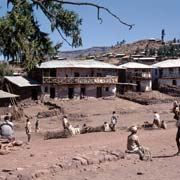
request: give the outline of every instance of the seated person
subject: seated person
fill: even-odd
[[[138,136],[137,135],[137,127],[135,126],[133,126],[129,128],[129,131],[132,133],[128,136],[127,143],[127,148],[126,152],[129,153],[134,153],[139,155],[140,160],[143,160],[144,154],[141,149],[141,147]]]
[[[106,122],[104,122],[103,127],[104,132],[108,132],[112,130],[111,129],[108,123]]]
[[[153,125],[159,128],[160,126],[161,128],[161,123],[160,116],[155,110],[154,115]]]
[[[13,128],[14,124],[13,123],[9,121],[9,116],[6,116],[5,115],[4,120],[0,125],[0,132],[1,138],[8,139],[9,140],[13,140],[14,138],[14,133]]]

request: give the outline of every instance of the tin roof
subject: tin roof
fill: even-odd
[[[152,67],[148,65],[140,63],[134,62],[127,62],[129,63],[122,64],[118,66],[119,68],[132,69],[151,69]]]
[[[4,78],[6,79],[10,82],[20,87],[29,87],[36,86],[40,86],[40,84],[36,81],[29,78],[27,78],[20,76],[5,76]]]
[[[0,90],[0,99],[8,98],[12,98],[19,97],[19,95],[12,94],[4,91],[2,90]]]
[[[58,60],[54,60],[41,63],[41,65],[36,67],[40,68],[99,68],[116,69],[117,67],[117,66],[107,63],[106,63],[100,61],[94,60],[90,59],[92,60],[60,60],[62,61]]]
[[[168,60],[162,61],[152,65],[152,67],[157,68],[167,68],[176,67],[180,67],[180,59],[170,59]]]

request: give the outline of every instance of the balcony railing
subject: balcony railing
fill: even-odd
[[[152,75],[151,77],[151,73],[145,73],[141,72],[143,73],[131,73],[127,75],[127,78],[130,79],[151,79]]]
[[[118,82],[118,77],[116,76],[112,76],[108,77],[43,77],[43,83],[57,84],[61,85],[72,84],[117,84]]]
[[[180,78],[180,74],[176,73],[170,73],[168,74],[164,74],[160,75],[160,78]]]

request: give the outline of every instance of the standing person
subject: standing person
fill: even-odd
[[[179,157],[180,153],[180,114],[179,112],[179,117],[176,123],[177,127],[176,141],[177,146],[178,150],[177,154]]]
[[[115,111],[113,111],[111,119],[110,127],[112,131],[116,131],[117,120],[117,116]]]
[[[35,132],[38,132],[39,130],[39,119],[37,117],[35,124]]]
[[[161,122],[159,113],[155,111],[154,113],[154,117],[153,124],[154,125],[159,128],[160,126],[161,128]]]
[[[26,121],[26,125],[25,128],[28,139],[28,142],[30,142],[31,138],[31,123],[29,117]]]
[[[132,133],[128,136],[127,141],[127,151],[125,152],[130,153],[134,153],[139,155],[140,160],[143,160],[144,154],[141,149],[140,140],[139,142],[139,137],[137,135],[137,127],[135,126],[133,126],[129,128],[129,131]]]

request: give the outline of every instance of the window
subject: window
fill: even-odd
[[[108,92],[109,91],[109,87],[106,87],[105,90],[106,91]]]
[[[174,80],[171,82],[173,83],[171,84],[176,86],[177,85],[177,81],[175,80]]]
[[[173,74],[174,69],[173,68],[169,68],[169,73],[172,74]]]
[[[74,72],[74,77],[79,77],[80,76],[78,72]]]

